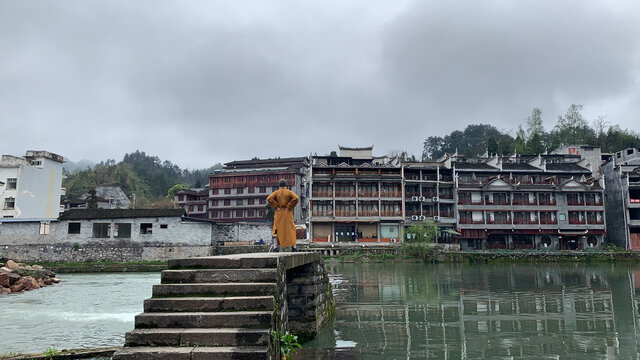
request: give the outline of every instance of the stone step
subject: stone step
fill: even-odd
[[[168,261],[168,269],[237,269],[260,268],[277,268],[278,259],[276,256],[268,257],[249,257],[253,254],[242,254],[246,256],[234,256],[232,255],[224,257],[204,257],[181,259],[173,259]]]
[[[218,347],[221,346],[268,346],[269,342],[269,329],[263,329],[223,328],[222,329],[214,328],[189,329],[181,328],[152,328],[150,329],[136,329],[126,334],[125,339],[125,346],[131,347],[140,346],[210,346]]]
[[[211,312],[234,311],[270,311],[274,310],[275,300],[273,296],[240,296],[236,297],[184,297],[152,298],[144,300],[144,312]]]
[[[161,283],[165,284],[174,283],[231,283],[254,282],[277,282],[278,276],[276,268],[272,269],[212,269],[190,270],[166,270],[161,273]]]
[[[115,353],[112,358],[114,360],[233,360],[265,360],[269,359],[268,347],[253,346],[251,347],[125,347]]]
[[[239,311],[237,312],[192,312],[170,313],[144,313],[140,314],[135,317],[135,329],[148,328],[271,328],[273,311]]]
[[[203,283],[199,284],[161,284],[153,286],[152,297],[192,296],[234,296],[275,295],[277,286],[277,283],[224,283],[220,284],[214,283]]]

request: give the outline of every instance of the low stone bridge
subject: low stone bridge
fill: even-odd
[[[271,336],[271,331],[282,332],[287,330],[303,339],[314,338],[319,328],[333,316],[334,305],[327,274],[321,254],[308,252],[293,253],[256,253],[169,260],[169,269],[162,272],[160,284],[154,285],[152,297],[144,301],[144,313],[135,316],[135,330],[126,334],[125,347],[113,355],[114,360],[139,360],[162,359],[185,360],[216,359],[280,359],[278,339]]]

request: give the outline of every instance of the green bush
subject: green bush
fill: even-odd
[[[413,225],[404,231],[405,235],[404,241],[408,243],[432,243],[435,241],[438,231],[437,227],[434,222],[429,222],[424,225]]]

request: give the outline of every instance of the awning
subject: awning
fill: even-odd
[[[462,235],[462,233],[456,231],[451,229],[445,229],[447,230],[443,230],[442,232],[454,235]]]

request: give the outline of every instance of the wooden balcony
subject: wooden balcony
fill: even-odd
[[[336,210],[335,212],[335,216],[338,217],[354,217],[356,216],[356,212],[355,211],[343,210]]]
[[[541,225],[556,225],[558,224],[557,220],[551,220],[541,219],[540,222]]]
[[[542,206],[556,206],[557,204],[555,200],[551,200],[549,201],[541,199],[539,201],[539,205]]]
[[[485,224],[485,223],[484,219],[480,220],[464,219],[462,218],[459,220],[460,224]]]
[[[586,200],[585,202],[586,206],[602,206],[603,204],[603,202],[601,201],[590,200]]]
[[[569,218],[568,223],[574,225],[581,225],[586,224],[586,223],[585,219],[575,219]]]
[[[353,191],[336,191],[335,193],[335,197],[338,198],[349,198],[356,197],[356,193],[355,190]]]
[[[317,217],[333,217],[334,215],[333,211],[312,211],[312,216]]]
[[[313,197],[317,198],[322,197],[329,198],[333,197],[333,192],[331,191],[313,191],[312,194]]]
[[[358,192],[358,196],[362,198],[377,198],[378,196],[378,192],[376,191],[371,191],[359,190]]]
[[[400,211],[381,211],[380,214],[381,217],[398,217],[402,216],[402,212]]]
[[[398,198],[402,197],[402,193],[399,191],[388,191],[384,192],[381,192],[381,197],[386,198]]]
[[[533,201],[529,200],[518,199],[514,199],[512,203],[512,205],[521,206],[536,206],[537,204],[537,203],[534,199]]]
[[[513,222],[514,225],[538,225],[538,220],[524,219],[514,219]]]

